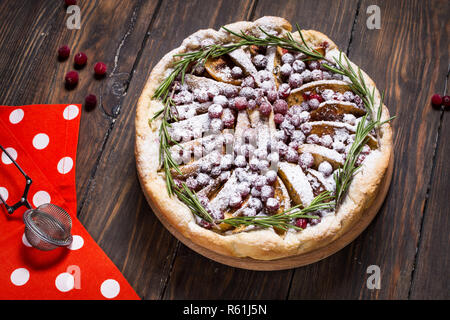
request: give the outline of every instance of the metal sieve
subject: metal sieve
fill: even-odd
[[[0,200],[5,206],[9,214],[13,214],[17,209],[24,206],[29,209],[23,214],[23,219],[25,226],[25,236],[29,243],[35,248],[40,250],[47,251],[60,247],[69,246],[72,242],[71,227],[72,229],[72,221],[70,215],[63,209],[53,204],[45,204],[41,205],[34,210],[27,199],[29,190],[32,180],[20,167],[8,152],[0,145],[0,148],[12,162],[25,178],[26,184],[24,192],[19,202],[11,206],[9,206],[0,194]]]

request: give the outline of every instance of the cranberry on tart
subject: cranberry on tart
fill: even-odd
[[[198,31],[184,40],[181,46],[166,54],[154,68],[138,102],[136,120],[136,157],[139,179],[147,199],[172,227],[195,244],[225,256],[270,260],[303,254],[323,247],[345,234],[365,214],[378,192],[392,153],[392,136],[389,113],[373,81],[342,54],[330,39],[318,31],[304,30],[291,33],[292,27],[284,18],[264,17],[252,22],[235,22],[217,31],[210,29]]]

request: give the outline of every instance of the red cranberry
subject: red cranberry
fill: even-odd
[[[320,65],[318,61],[314,60],[310,61],[308,63],[308,68],[311,70],[315,70],[320,68]]]
[[[236,66],[231,69],[231,75],[233,78],[234,79],[238,79],[242,78],[243,74],[243,70],[240,67]]]
[[[234,100],[235,104],[235,108],[240,111],[245,110],[247,108],[248,104],[248,102],[246,98],[244,97],[236,97]]]
[[[288,53],[286,53],[282,55],[281,60],[284,64],[292,64],[294,62],[294,58],[292,54]]]
[[[230,109],[224,109],[222,116],[222,120],[225,128],[231,128],[234,126],[235,118],[234,114],[232,113]]]
[[[74,58],[74,61],[77,66],[84,66],[87,62],[87,55],[85,53],[81,52],[79,53],[77,53]]]
[[[94,108],[97,104],[97,97],[93,94],[89,94],[89,95],[85,97],[85,104],[87,108]]]
[[[443,99],[443,105],[448,108],[449,106],[450,108],[450,96],[444,96]]]
[[[307,219],[303,218],[298,218],[295,223],[296,226],[302,229],[305,229],[307,226]]]
[[[266,172],[265,176],[268,184],[272,185],[276,182],[277,178],[277,172],[273,170],[270,170]]]
[[[69,71],[65,76],[65,80],[67,85],[71,86],[75,86],[78,82],[79,81],[79,77],[77,72],[72,70],[73,71]]]
[[[316,94],[312,94],[310,95],[309,96],[309,100],[312,99],[317,99],[320,103],[324,101],[324,99],[320,96],[322,95]]]
[[[299,157],[298,163],[302,168],[306,170],[306,169],[311,168],[314,164],[314,158],[311,153],[302,153]]]
[[[208,113],[210,118],[219,118],[222,116],[223,112],[223,107],[219,104],[212,104],[208,109]]]
[[[261,54],[257,54],[259,55],[254,56],[252,60],[253,63],[257,69],[262,69],[266,68],[268,62],[267,58],[263,55]]]
[[[286,153],[285,157],[286,161],[294,163],[297,163],[298,161],[298,153],[294,148],[288,147],[287,153]]]
[[[280,125],[284,120],[284,115],[283,115],[280,113],[276,113],[274,116],[274,120],[275,124]]]
[[[286,101],[281,99],[279,99],[274,102],[273,109],[275,113],[279,113],[283,115],[287,115],[286,114],[288,110],[288,105]]]
[[[105,63],[101,62],[97,62],[94,67],[94,71],[96,75],[102,76],[102,75],[106,74],[107,71],[107,67]]]
[[[442,96],[438,94],[434,94],[431,99],[431,103],[435,106],[441,106],[443,102]]]
[[[260,105],[259,110],[261,114],[261,115],[265,116],[269,116],[272,110],[272,106],[268,102],[264,102]]]
[[[248,76],[247,77],[243,79],[242,84],[243,87],[248,87],[255,88],[256,85],[255,80],[253,77],[253,76],[250,75]]]
[[[275,101],[278,97],[278,95],[276,91],[272,90],[271,90],[267,92],[267,97],[268,101],[272,103],[275,102]]]
[[[266,208],[267,208],[269,212],[273,213],[277,211],[279,209],[280,205],[280,203],[278,199],[274,198],[268,198],[266,202]]]
[[[229,202],[230,207],[235,208],[239,208],[241,206],[242,202],[242,198],[240,194],[239,193],[235,193],[230,197]]]
[[[289,84],[285,83],[284,83],[280,85],[278,93],[281,98],[287,98],[289,96],[290,92],[290,88]]]
[[[212,224],[202,219],[199,223],[199,225],[207,229],[211,229],[212,228]]]
[[[66,44],[58,49],[58,55],[61,60],[66,59],[69,57],[70,53],[70,49]]]

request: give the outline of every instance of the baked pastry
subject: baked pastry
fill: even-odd
[[[324,247],[350,230],[372,204],[387,169],[392,150],[392,136],[388,111],[373,81],[362,71],[342,55],[334,43],[321,32],[310,30],[291,33],[292,27],[284,18],[264,17],[252,22],[236,22],[217,31],[210,29],[198,31],[185,39],[179,47],[165,55],[153,69],[137,105],[135,153],[139,178],[147,199],[169,224],[193,243],[225,256],[270,260],[297,255]]]

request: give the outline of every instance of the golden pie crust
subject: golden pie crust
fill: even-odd
[[[322,218],[320,223],[300,231],[292,230],[281,236],[271,228],[224,235],[204,228],[197,224],[192,212],[176,196],[170,197],[167,192],[164,174],[159,171],[159,130],[160,120],[154,121],[149,126],[149,119],[164,106],[161,102],[151,98],[157,87],[170,72],[170,68],[176,54],[199,49],[201,40],[208,38],[216,43],[225,44],[239,40],[223,30],[206,29],[197,31],[182,42],[181,46],[166,54],[153,69],[138,101],[136,113],[136,134],[135,155],[139,179],[146,198],[151,203],[153,208],[163,215],[169,224],[185,237],[197,245],[222,255],[234,257],[247,257],[260,260],[272,260],[306,253],[326,246],[351,229],[372,204],[379,190],[381,182],[386,172],[392,152],[392,131],[389,123],[383,124],[380,129],[378,148],[371,152],[352,181],[345,198],[335,214]],[[230,24],[225,27],[235,32],[248,31],[256,35],[261,34],[259,27],[276,32],[280,35],[292,30],[291,24],[283,18],[275,17],[263,17],[253,22],[243,21]],[[302,30],[303,35],[307,43],[313,47],[327,41],[329,45],[326,51],[326,58],[338,57],[339,53],[337,46],[324,34],[313,30]],[[366,73],[362,71],[365,80],[370,89],[375,88],[375,106],[379,106],[380,94],[375,84]],[[383,104],[381,120],[386,120],[390,118],[388,109]],[[293,35],[300,42],[300,36],[296,31]]]

